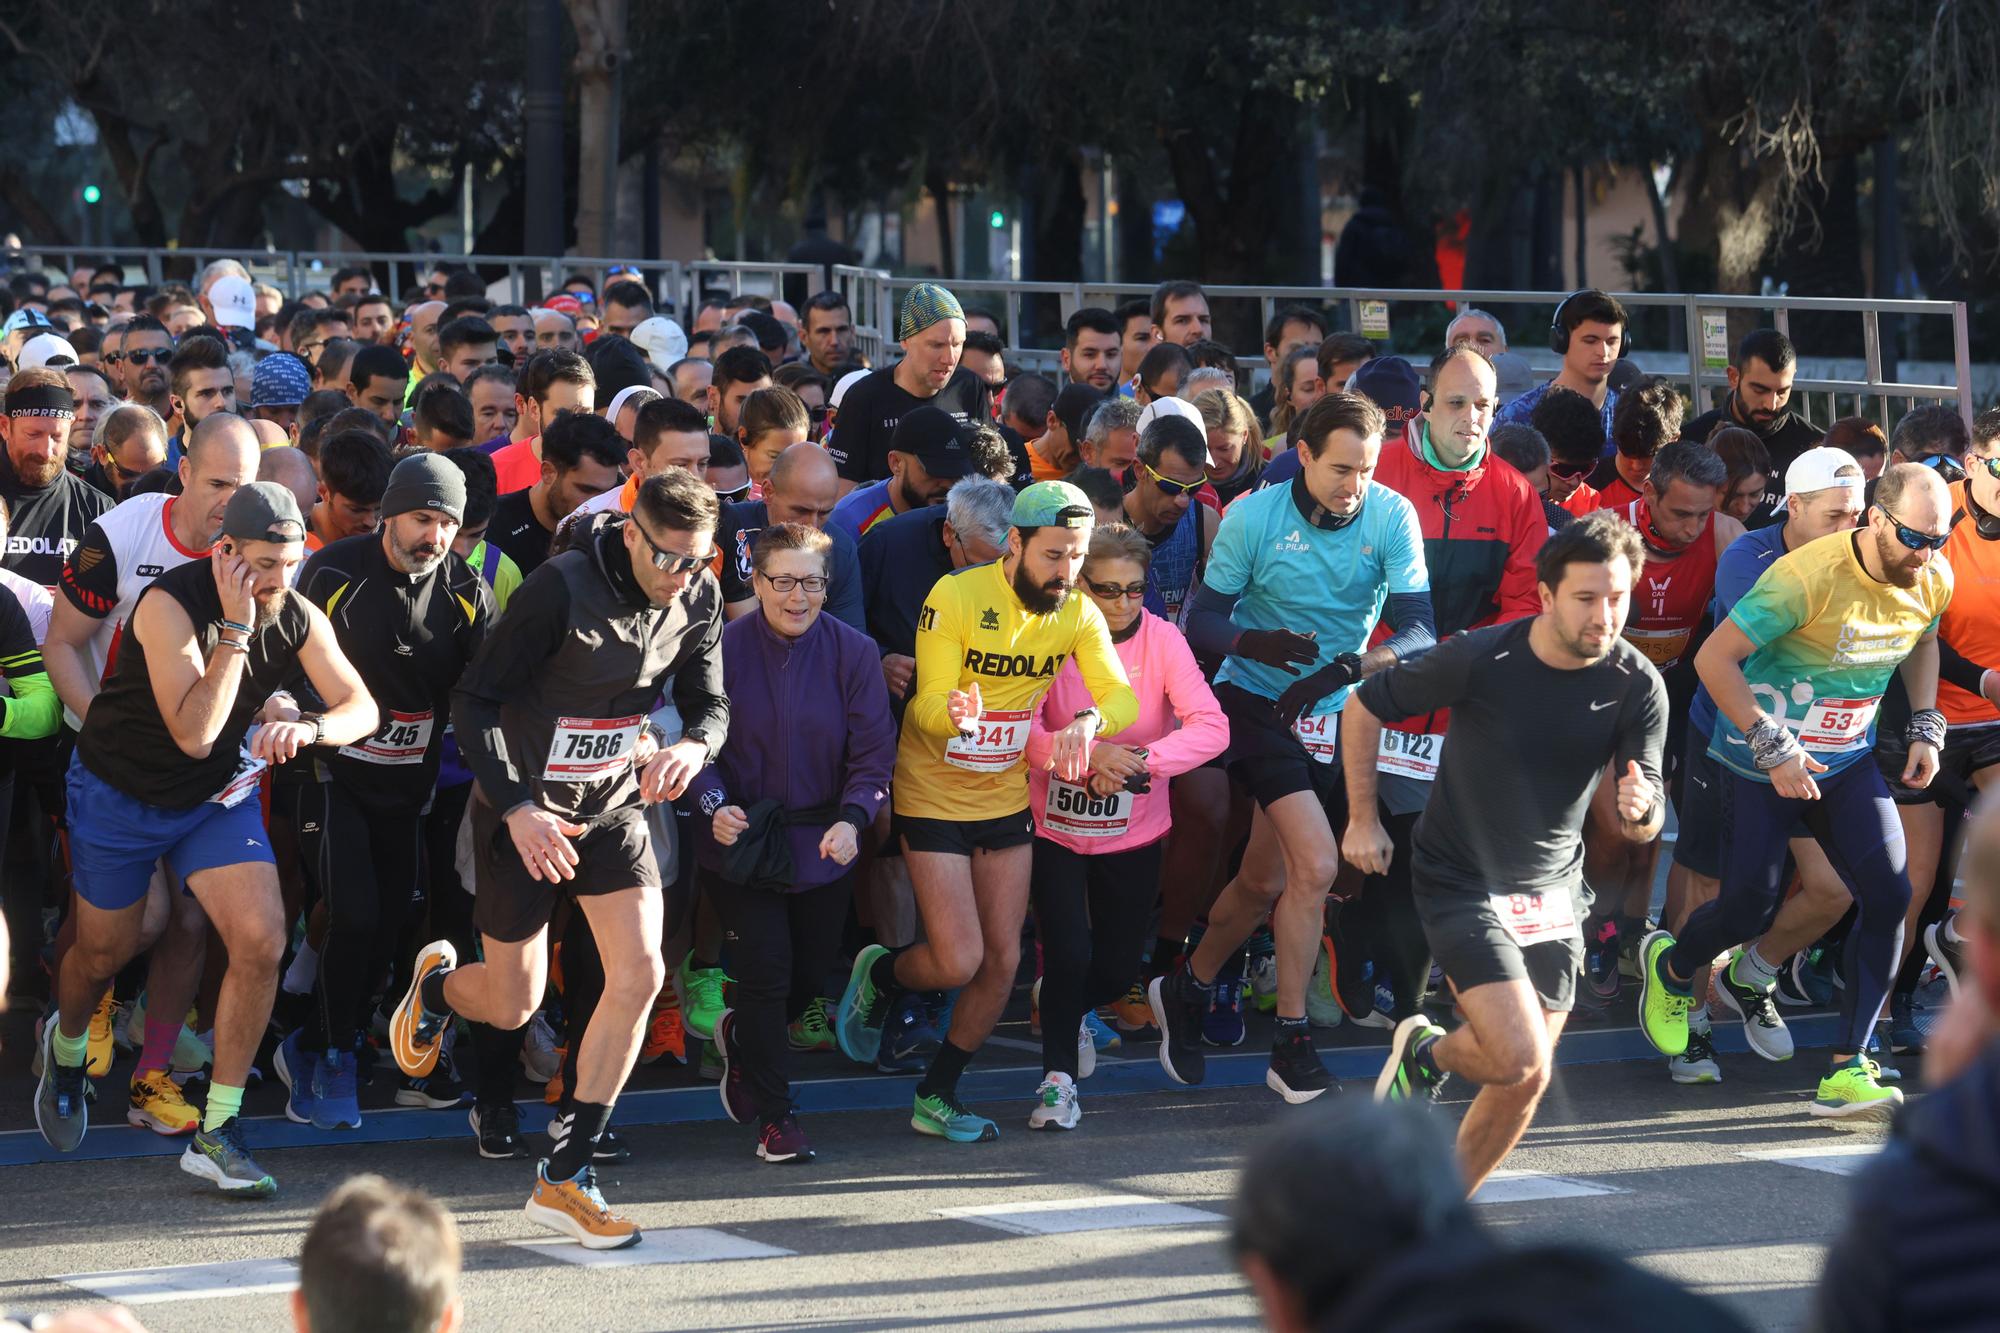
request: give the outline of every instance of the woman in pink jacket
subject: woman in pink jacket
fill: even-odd
[[[1035,823],[1032,898],[1042,944],[1041,1012],[1045,1073],[1029,1123],[1032,1128],[1074,1128],[1081,1117],[1074,1081],[1094,1068],[1096,1049],[1082,1023],[1084,1013],[1123,994],[1139,967],[1158,887],[1162,845],[1170,820],[1167,779],[1200,766],[1227,748],[1228,724],[1180,631],[1142,607],[1152,547],[1140,533],[1121,524],[1097,528],[1082,571],[1082,584],[1102,612],[1139,702],[1139,717],[1112,740],[1095,743],[1091,771],[1079,785],[1060,781],[1050,771],[1054,735],[1092,701],[1073,661],[1064,665],[1033,720],[1027,751]]]

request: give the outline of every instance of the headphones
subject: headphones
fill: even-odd
[[[1558,305],[1552,317],[1549,334],[1549,345],[1556,354],[1567,354],[1571,332],[1564,322],[1564,313],[1570,304],[1586,296],[1602,296],[1596,289],[1581,289],[1566,296]],[[1628,355],[1631,345],[1628,324],[1622,326],[1625,336],[1621,337],[1618,359],[1622,360]]]

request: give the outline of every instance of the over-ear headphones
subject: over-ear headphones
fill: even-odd
[[[1564,322],[1564,312],[1571,303],[1585,296],[1599,296],[1603,294],[1594,289],[1581,289],[1568,295],[1558,304],[1551,321],[1549,339],[1551,349],[1559,355],[1566,354],[1570,340],[1570,331]],[[1630,327],[1628,323],[1621,326],[1622,334],[1618,356],[1622,360],[1628,355],[1631,347]]]

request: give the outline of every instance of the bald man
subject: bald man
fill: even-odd
[[[579,349],[579,339],[575,322],[563,312],[538,308],[531,312],[534,329],[534,345],[537,350],[560,348],[574,351]]]
[[[294,436],[282,426],[269,420],[256,419],[249,422],[254,431],[261,449],[268,449],[281,445],[288,445]]]
[[[302,513],[309,513],[319,500],[317,475],[310,457],[294,446],[281,444],[265,450],[258,461],[256,479],[260,481],[274,481],[292,492],[299,503]]]
[[[828,519],[839,496],[840,481],[835,461],[820,446],[807,442],[788,447],[775,461],[764,485],[764,500],[725,504],[716,539],[723,552],[722,581],[726,616],[733,620],[757,608],[750,551],[760,530],[774,523],[798,523],[825,531],[833,543],[831,575],[824,611],[866,634],[867,630],[856,543],[843,529],[828,526]]]
[[[411,341],[415,364],[410,380],[412,386],[439,369],[439,347],[437,332],[440,317],[446,305],[440,301],[424,301],[410,309]]]

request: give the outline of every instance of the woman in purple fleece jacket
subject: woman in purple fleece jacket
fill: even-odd
[[[759,1120],[758,1157],[769,1162],[805,1162],[814,1155],[795,1118],[786,1066],[786,1028],[817,995],[841,939],[861,830],[868,828],[887,799],[897,737],[875,643],[822,611],[827,597],[831,544],[823,532],[800,524],[767,527],[753,545],[753,585],[760,611],[731,622],[721,635],[725,685],[743,720],[694,787],[699,810],[712,816],[712,842],[697,849],[715,879],[713,899],[730,939],[730,967],[736,979],[735,1006],[717,1023],[715,1044],[725,1063],[721,1099],[733,1121]],[[721,847],[731,846],[748,826],[746,809],[763,800],[778,800],[795,819],[788,832],[795,876],[783,891],[732,882],[717,873]],[[817,806],[840,812],[833,821],[797,819]]]

